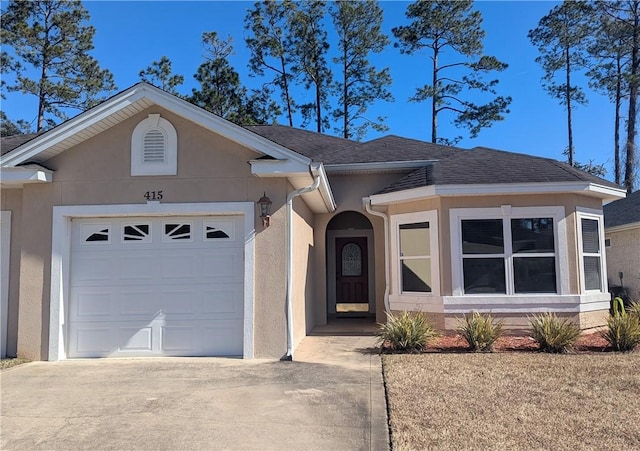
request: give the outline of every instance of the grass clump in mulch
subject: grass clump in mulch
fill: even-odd
[[[382,355],[383,369],[387,393],[392,450],[432,449],[447,450],[470,449],[640,449],[640,372],[640,353],[621,354],[617,353],[556,355],[534,352],[482,353],[439,353]]]
[[[538,343],[541,351],[552,353],[565,353],[572,349],[573,346],[581,334],[580,327],[576,324],[567,319],[558,318],[554,313],[547,313],[535,316],[531,321],[532,336]]]
[[[26,363],[28,363],[30,360],[22,358],[5,358],[0,360],[0,370],[8,369],[9,368]]]
[[[457,332],[463,337],[474,352],[492,352],[496,341],[503,335],[503,321],[494,322],[493,317],[489,314],[484,314],[474,311],[471,315],[464,315]]]
[[[640,321],[636,315],[631,313],[617,313],[609,316],[607,323],[607,329],[602,332],[602,336],[615,351],[624,352],[628,352],[634,350],[640,343]]]
[[[429,321],[426,315],[420,312],[411,312],[403,311],[400,315],[395,315],[390,312],[387,313],[387,322],[380,325],[380,330],[377,336],[378,344],[382,345],[380,349],[394,352],[419,352],[425,349],[428,343],[442,335],[436,329],[434,325]]]

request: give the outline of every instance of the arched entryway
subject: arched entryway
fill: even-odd
[[[348,211],[340,213],[333,217],[327,226],[326,236],[327,250],[327,313],[329,318],[344,317],[375,317],[374,257],[373,226],[367,217],[358,212]]]

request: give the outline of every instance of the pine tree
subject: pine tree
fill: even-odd
[[[339,107],[333,111],[333,119],[341,121],[341,125],[335,129],[346,139],[362,139],[370,128],[379,131],[385,131],[389,128],[384,123],[385,117],[370,119],[365,116],[369,106],[379,100],[392,101],[393,97],[387,88],[392,84],[389,68],[377,69],[369,60],[371,53],[381,53],[389,43],[389,39],[381,30],[383,15],[377,1],[373,0],[352,2],[348,1],[332,3],[331,15],[338,37],[338,55],[332,59],[341,68],[341,76],[335,87],[339,93]]]
[[[588,102],[582,88],[575,83],[573,76],[577,72],[583,71],[587,66],[588,61],[586,50],[589,44],[590,30],[590,23],[593,18],[592,8],[588,3],[580,1],[566,1],[555,7],[545,16],[540,20],[538,26],[528,33],[528,37],[541,54],[535,59],[542,67],[545,73],[543,80],[543,86],[548,93],[566,107],[567,120],[568,145],[566,152],[569,164],[574,166],[573,121],[572,115],[574,107],[579,104],[584,105]]]
[[[279,110],[269,99],[269,93],[264,91],[257,91],[249,95],[246,88],[242,86],[238,72],[229,64],[228,57],[233,53],[232,38],[220,39],[215,32],[204,32],[202,39],[205,50],[205,62],[199,66],[194,77],[200,84],[200,89],[192,89],[192,96],[188,100],[196,105],[237,124],[260,124],[272,121],[274,115],[279,114]]]
[[[86,110],[104,99],[104,94],[116,89],[111,72],[99,68],[98,61],[88,54],[93,48],[94,27],[84,24],[89,21],[89,15],[80,2],[61,0],[37,0],[29,1],[20,0],[11,2],[2,18],[1,37],[4,46],[12,48],[17,63],[21,64],[21,70],[17,74],[15,84],[8,86],[9,90],[38,96],[38,108],[36,116],[36,130],[39,131],[46,126],[54,123],[52,118],[45,116],[49,114],[63,120],[67,118],[65,110],[69,108]],[[30,78],[26,69],[31,69],[38,74]]]
[[[327,39],[327,33],[322,24],[327,10],[325,0],[307,0],[298,3],[298,10],[294,12],[292,19],[292,35],[289,44],[292,48],[294,63],[293,72],[300,74],[306,91],[312,91],[314,95],[314,101],[298,105],[304,120],[303,127],[315,119],[317,133],[322,133],[330,124],[325,112],[329,110],[329,98],[332,81],[332,72],[328,65],[326,57],[329,46]]]
[[[402,53],[411,54],[426,52],[431,62],[430,72],[431,78],[430,82],[417,90],[411,101],[421,102],[431,98],[431,141],[449,144],[456,144],[462,137],[443,138],[438,135],[438,116],[445,111],[455,114],[454,125],[469,128],[471,137],[476,137],[482,128],[490,127],[493,122],[503,120],[511,101],[510,97],[497,96],[484,104],[477,104],[463,98],[462,93],[466,91],[472,91],[496,94],[497,79],[486,81],[482,78],[483,74],[506,69],[507,65],[495,57],[484,55],[482,41],[485,36],[480,12],[472,10],[472,0],[448,1],[439,0],[426,2],[418,1],[408,6],[406,16],[413,21],[407,26],[396,27],[391,30],[398,40],[397,45]],[[456,55],[445,60],[445,55]]]
[[[145,69],[139,72],[139,76],[143,82],[144,81],[154,85],[174,95],[178,95],[176,87],[184,83],[184,76],[175,74],[172,74],[172,64],[168,57],[164,56],[163,55],[159,61],[153,61],[152,64]]]
[[[286,114],[289,126],[293,126],[293,115],[295,111],[295,102],[292,96],[292,85],[296,75],[293,71],[293,58],[292,49],[290,45],[292,18],[296,10],[296,4],[290,0],[268,1],[256,2],[253,9],[248,12],[245,21],[245,29],[252,33],[245,38],[245,42],[252,54],[248,65],[253,75],[264,76],[266,71],[274,74],[270,84],[274,85],[279,89]]]

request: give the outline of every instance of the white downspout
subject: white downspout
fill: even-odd
[[[293,360],[293,345],[294,341],[292,296],[293,284],[292,270],[293,268],[293,209],[292,204],[294,198],[305,193],[318,189],[320,182],[320,174],[314,176],[312,168],[310,164],[309,171],[314,179],[313,183],[309,186],[298,189],[291,192],[287,195],[286,205],[287,219],[287,280],[286,297],[287,319],[287,355],[281,360]]]
[[[373,210],[371,204],[371,198],[364,198],[364,205],[366,210],[369,214],[383,218],[384,228],[384,254],[385,276],[385,283],[384,302],[385,312],[390,312],[389,296],[390,292],[390,277],[389,273],[390,269],[389,260],[389,237],[388,216],[384,213]]]

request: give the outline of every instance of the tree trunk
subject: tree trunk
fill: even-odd
[[[433,92],[432,101],[432,112],[431,135],[431,143],[437,143],[437,117],[438,95],[437,82],[438,84],[438,49],[437,45],[434,45],[434,52],[433,56],[432,79]]]
[[[616,82],[615,105],[614,139],[614,182],[619,185],[621,181],[620,150],[620,113],[622,101],[622,70],[620,56],[619,54],[616,61],[617,65],[617,78]]]
[[[570,50],[568,46],[565,49],[566,77],[566,89],[567,113],[568,142],[568,163],[570,166],[574,166],[574,149],[573,145],[572,124],[572,115],[571,92],[571,77]]]
[[[285,63],[283,55],[280,58],[282,71],[283,89],[285,95],[287,111],[289,126],[293,128],[292,110],[287,76]]]
[[[322,133],[322,124],[321,101],[321,92],[318,79],[315,83],[316,97],[316,111],[317,131],[318,133]]]
[[[633,18],[633,30],[630,75],[630,87],[629,106],[627,122],[627,133],[625,175],[624,185],[628,193],[632,193],[634,189],[635,152],[635,141],[636,133],[635,129],[636,123],[636,106],[638,95],[638,81],[640,60],[639,62],[640,28],[639,17],[640,1],[634,1],[632,10]]]
[[[348,113],[348,107],[349,103],[348,96],[348,89],[347,84],[348,80],[347,73],[348,68],[347,57],[348,55],[346,45],[344,45],[343,56],[343,136],[346,140],[350,138],[349,128]]]

